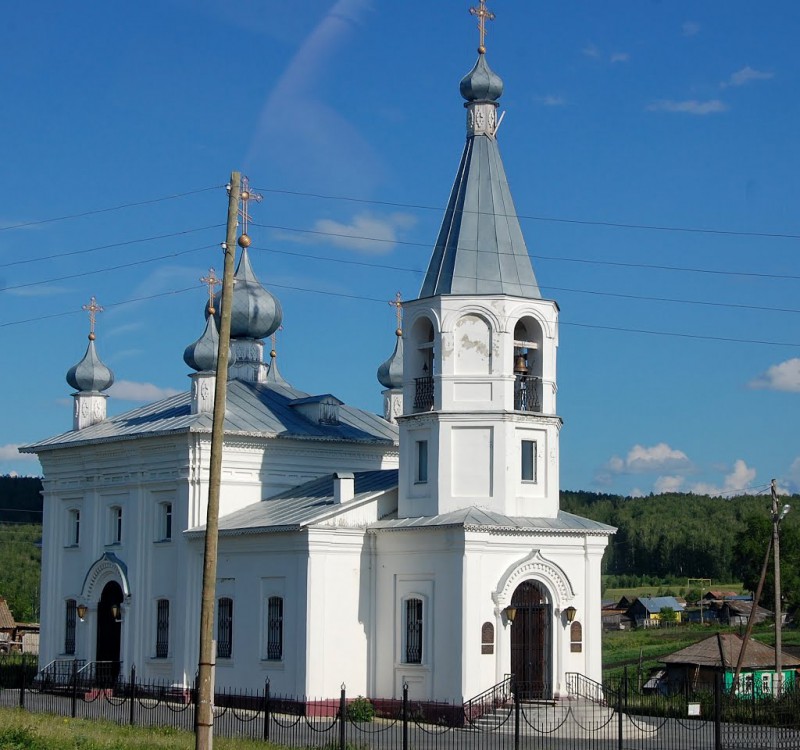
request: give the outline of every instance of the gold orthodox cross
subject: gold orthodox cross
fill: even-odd
[[[209,270],[208,275],[200,278],[200,282],[208,286],[209,302],[208,310],[210,314],[214,314],[215,311],[214,306],[214,297],[215,293],[214,288],[222,284],[222,281],[216,275],[215,270],[212,266]]]
[[[241,207],[238,212],[242,218],[243,230],[243,235],[248,233],[249,214],[248,205],[250,200],[254,200],[259,203],[263,200],[263,196],[250,190],[249,185],[249,178],[245,175],[242,179],[241,202]]]
[[[96,298],[92,296],[88,305],[83,305],[82,309],[89,312],[90,327],[89,340],[95,340],[95,332],[96,314],[104,311],[104,308],[96,302]]]
[[[398,291],[394,300],[390,300],[388,303],[390,306],[395,307],[396,312],[397,326],[397,331],[399,336],[402,330],[402,296],[400,291]]]
[[[283,325],[280,325],[276,330],[271,336],[272,349],[270,353],[271,357],[277,356],[276,347],[277,333],[284,330]]]
[[[480,54],[484,54],[485,50],[486,20],[495,20],[495,15],[486,8],[486,0],[479,0],[479,7],[470,7],[469,12],[478,18],[478,27],[480,34],[480,42],[478,50]]]

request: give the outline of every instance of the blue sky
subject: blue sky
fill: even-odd
[[[189,386],[182,350],[202,333],[205,292],[198,280],[211,265],[221,271],[228,176],[240,169],[265,199],[253,209],[253,266],[285,308],[278,346],[282,374],[295,386],[313,393],[332,392],[350,404],[380,412],[380,388],[374,373],[393,348],[393,294],[416,297],[464,144],[464,112],[457,85],[476,59],[477,33],[467,0],[440,0],[422,5],[373,0],[246,1],[186,0],[67,4],[46,0],[32,7],[14,3],[4,12],[0,157],[5,177],[0,184],[0,384],[5,401],[0,429],[0,473],[37,474],[38,462],[17,455],[15,447],[71,428],[70,391],[64,374],[84,353],[89,322],[80,307],[94,294],[106,309],[98,321],[98,352],[117,375],[108,410],[115,414]],[[717,492],[763,488],[775,476],[783,489],[800,491],[800,262],[800,151],[796,142],[800,103],[796,43],[800,6],[791,2],[598,2],[542,3],[495,0],[487,38],[488,62],[505,81],[499,144],[542,292],[560,304],[559,394],[562,488],[639,494],[672,489]]]

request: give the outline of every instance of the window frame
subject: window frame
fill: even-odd
[[[121,505],[116,504],[109,506],[109,517],[110,531],[108,545],[115,546],[122,544],[123,524],[123,509]]]
[[[165,659],[169,657],[169,652],[170,608],[170,603],[169,599],[163,598],[156,599],[156,631],[155,658],[160,659]]]
[[[65,607],[64,654],[74,656],[76,652],[77,618],[77,599],[70,598],[65,601]]]
[[[170,501],[163,501],[159,503],[159,541],[163,542],[172,541],[173,527],[173,503]]]
[[[538,440],[523,438],[520,442],[520,481],[529,484],[538,484]]]
[[[425,606],[423,597],[411,595],[403,599],[402,613],[403,625],[402,661],[404,664],[423,665],[426,652],[424,641],[425,633]]]
[[[415,484],[427,484],[429,477],[429,442],[426,438],[421,440],[415,440],[415,459],[414,480]]]
[[[71,547],[80,547],[80,519],[81,513],[80,508],[70,508],[68,511],[68,526],[69,538],[66,546]]]
[[[266,661],[277,662],[283,661],[284,635],[284,615],[285,607],[284,596],[269,596],[267,600],[266,643]]]
[[[217,658],[229,659],[232,658],[233,635],[233,599],[230,597],[220,597],[217,601]]]

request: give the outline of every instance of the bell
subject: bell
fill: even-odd
[[[519,353],[516,358],[515,362],[514,369],[515,374],[523,375],[527,374],[528,370],[526,357],[521,353]]]

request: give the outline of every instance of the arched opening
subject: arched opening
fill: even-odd
[[[524,317],[517,322],[514,329],[513,370],[515,378],[514,399],[514,410],[519,411],[542,412],[542,361],[541,356],[543,339],[541,327],[536,319],[529,317]]]
[[[95,670],[96,677],[101,684],[112,686],[115,684],[120,672],[121,635],[123,591],[120,585],[115,581],[110,581],[103,588],[97,609],[97,637],[96,641]]]
[[[455,360],[455,371],[459,374],[478,374],[485,375],[491,373],[492,334],[490,325],[483,317],[476,314],[470,313],[459,318],[455,325],[454,334]]]
[[[423,317],[417,320],[413,325],[410,335],[411,346],[410,355],[411,373],[414,379],[415,389],[413,407],[415,412],[432,410],[434,405],[434,382],[433,378],[435,333],[433,323],[428,319]]]
[[[514,591],[510,606],[516,611],[511,628],[511,672],[514,677],[517,693],[521,699],[532,700],[550,699],[552,695],[552,604],[550,596],[544,586],[537,582],[528,580],[521,583]]]

